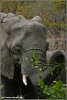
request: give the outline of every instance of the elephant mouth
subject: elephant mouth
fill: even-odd
[[[41,76],[42,81],[43,80],[47,77],[49,70],[50,69],[46,68],[45,71],[41,71],[41,72],[31,67],[28,71],[29,71],[28,75],[22,74],[22,80],[25,86],[26,85],[27,87],[28,83],[27,81],[28,77],[29,79],[34,86],[38,86],[38,82],[39,82]],[[39,78],[39,76],[40,76],[40,77]]]

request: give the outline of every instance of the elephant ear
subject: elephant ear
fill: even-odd
[[[54,74],[52,75],[53,74],[49,74],[45,80],[45,84],[46,84],[50,85],[57,77],[64,68],[65,70],[65,64],[63,65],[62,63],[66,62],[65,52],[62,50],[56,50],[54,51],[47,51],[46,54],[46,58],[49,63],[49,65],[53,67],[53,69],[54,69],[52,73]],[[56,64],[59,64],[59,66],[56,66]],[[58,72],[57,73],[57,71],[58,71]]]
[[[35,17],[30,20],[32,20],[37,22],[42,23],[42,20],[40,16],[35,16]]]
[[[1,67],[1,71],[2,75],[10,79],[12,79],[14,75],[14,65],[12,59],[9,54],[9,52],[5,44],[2,48],[1,57],[1,63],[2,63]]]
[[[18,22],[20,22],[20,20],[24,20],[24,17],[22,16],[20,16],[16,14],[11,13],[5,14],[6,13],[1,13],[1,30],[2,28],[1,33],[1,64],[2,62],[1,71],[2,75],[9,78],[10,79],[12,79],[14,75],[14,67],[13,60],[11,56],[9,51],[11,50],[9,48],[8,50],[7,41],[7,40],[10,36],[10,34],[12,26]],[[19,25],[19,24],[18,23],[18,25]]]
[[[6,77],[10,79],[12,79],[14,75],[14,65],[11,57],[9,53],[8,47],[6,46],[6,42],[8,35],[4,30],[3,26],[2,25],[1,23],[1,74]]]
[[[12,24],[10,23],[10,25],[9,25],[9,18],[4,17],[3,20],[1,21],[1,73],[4,76],[10,79],[12,79],[14,75],[14,65],[7,46],[7,38],[8,38],[9,34],[7,34],[6,30],[8,30],[8,27],[10,27]],[[5,23],[3,23],[5,21]],[[2,15],[2,14],[1,14]],[[2,16],[1,17],[2,17]],[[5,18],[6,18],[6,19]]]

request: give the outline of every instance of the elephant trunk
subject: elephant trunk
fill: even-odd
[[[27,52],[23,55],[23,58],[24,60],[22,61],[22,65],[21,65],[21,73],[22,73],[22,75],[25,75],[28,76],[29,79],[30,79],[33,85],[35,85],[35,86],[38,85],[38,81],[39,81],[39,75],[41,75],[42,79],[44,79],[44,77],[45,75],[43,75],[44,73],[41,72],[40,70],[44,71],[44,69],[46,74],[47,74],[47,71],[48,71],[47,68],[45,68],[44,64],[45,65],[46,62],[46,55],[45,55],[46,54],[46,51],[45,51],[42,49],[41,48],[39,49],[39,48],[35,48],[36,53],[39,56],[39,62],[36,69],[36,65],[33,65],[33,63],[35,63],[35,59],[34,62],[32,63],[31,65],[28,64],[28,61],[26,60],[26,57],[28,59],[32,54],[33,53],[34,49],[29,49],[29,50],[27,50]],[[30,59],[29,60],[30,61]],[[25,84],[27,83],[27,82]],[[46,69],[46,70],[45,69]]]
[[[40,49],[38,48],[34,48],[36,49],[31,49],[27,50],[27,52],[23,55],[23,59],[24,59],[21,66],[21,72],[22,74],[25,78],[25,80],[23,80],[24,84],[27,85],[26,77],[28,77],[31,81],[34,86],[37,86],[38,85],[38,81],[40,80],[39,76],[41,76],[41,78],[45,83],[46,84],[50,85],[55,79],[59,74],[61,72],[62,68],[62,67],[66,67],[64,66],[61,66],[60,62],[61,63],[62,63],[66,61],[65,56],[65,52],[62,50],[48,51],[47,52],[45,51],[41,48]],[[33,62],[32,65],[29,65],[27,60],[25,59],[28,58],[32,55],[33,50],[36,50],[36,54],[40,57],[39,60],[39,62],[37,70],[36,69],[35,67],[37,66],[33,65]],[[54,66],[53,75],[50,73],[49,72],[51,68],[51,63],[53,68]],[[56,63],[60,64],[58,72],[59,72],[58,74],[57,72],[57,68],[55,68]],[[47,59],[49,63],[47,65],[46,61]],[[35,64],[35,61],[34,62]]]
[[[46,58],[49,62],[50,63],[54,63],[55,61],[59,63],[61,63],[65,61],[66,60],[65,55],[65,54],[64,50],[59,50],[49,51],[49,49],[46,53]]]
[[[49,74],[46,78],[45,80],[45,84],[46,84],[50,85],[56,78],[60,73],[61,71],[65,69],[65,65],[66,59],[64,50],[59,50],[49,51],[49,49],[46,53],[46,58],[48,62],[49,65],[54,69],[52,73],[53,73],[53,75]],[[57,63],[58,66],[56,66]],[[58,71],[58,72],[57,73],[57,71]]]

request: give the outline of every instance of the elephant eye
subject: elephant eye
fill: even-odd
[[[14,47],[12,51],[14,55],[15,53],[16,55],[21,54],[21,48],[19,47],[15,47],[15,49]]]
[[[21,53],[21,49],[18,47],[16,47],[15,50],[17,54],[20,54]]]

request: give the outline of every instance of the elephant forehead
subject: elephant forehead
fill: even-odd
[[[25,29],[29,29],[30,28],[31,29],[35,27],[37,28],[38,27],[42,27],[43,28],[44,27],[45,29],[44,25],[38,22],[33,22],[35,21],[27,20],[29,21],[25,21],[23,24],[23,20],[19,25],[19,27],[24,27]],[[35,30],[35,29],[34,28],[34,30]]]
[[[21,43],[23,40],[28,39],[29,36],[29,40],[31,36],[34,36],[36,38],[38,37],[38,35],[41,37],[44,37],[42,39],[45,38],[46,30],[44,26],[45,26],[37,22],[33,22],[33,21],[23,21],[19,23],[14,24],[11,29],[11,42],[12,42],[12,45],[18,44],[17,43]],[[24,24],[23,22],[25,22]],[[38,34],[36,35],[36,34]],[[42,33],[42,34],[41,33]],[[40,38],[41,39],[41,38]],[[12,41],[13,41],[13,42]]]
[[[14,35],[19,35],[23,34],[24,37],[24,34],[26,38],[27,37],[32,34],[33,35],[37,34],[45,36],[46,32],[46,30],[44,26],[45,25],[40,24],[42,23],[31,21],[20,21],[22,22],[18,22],[12,26],[10,32],[14,34],[12,35],[16,34]]]
[[[35,22],[31,20],[24,20],[20,22],[18,22],[11,27],[11,31],[12,30],[18,29],[16,30],[23,29],[25,31],[29,29],[33,29],[34,27],[38,28],[38,26],[41,30],[41,28],[45,28],[44,25],[38,22]],[[35,29],[34,28],[34,30],[35,30]]]

